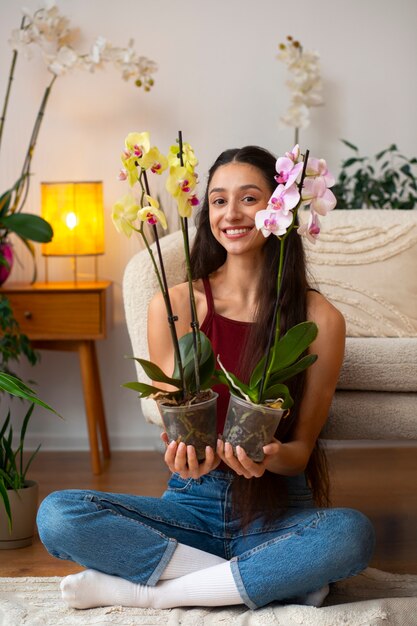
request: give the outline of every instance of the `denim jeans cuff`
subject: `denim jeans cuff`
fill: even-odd
[[[154,586],[159,580],[162,574],[166,568],[177,546],[177,540],[169,538],[165,551],[157,566],[146,583],[146,585],[150,586]]]
[[[237,587],[240,595],[244,603],[251,609],[257,609],[258,607],[249,597],[246,591],[240,572],[237,557],[230,559],[230,564],[232,573]]]

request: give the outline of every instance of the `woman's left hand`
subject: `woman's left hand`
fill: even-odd
[[[226,464],[239,475],[241,475],[248,479],[253,477],[257,478],[261,477],[268,468],[271,459],[278,456],[282,445],[277,439],[273,439],[272,442],[264,446],[263,449],[265,456],[264,460],[260,462],[253,461],[246,453],[242,447],[236,446],[236,456],[234,455],[233,448],[231,444],[218,439],[217,444],[217,453],[222,460]]]

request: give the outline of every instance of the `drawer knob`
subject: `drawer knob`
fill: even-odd
[[[24,315],[25,319],[29,320],[32,319],[32,312],[30,311],[24,311]]]

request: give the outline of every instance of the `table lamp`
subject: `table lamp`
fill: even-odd
[[[47,261],[49,256],[73,256],[74,282],[77,282],[77,256],[95,256],[95,278],[97,282],[97,256],[104,253],[103,191],[101,181],[84,182],[41,182],[41,216],[50,223],[54,232],[52,241],[46,244],[42,244],[41,252],[45,259],[45,270],[46,282],[48,282],[48,268]]]

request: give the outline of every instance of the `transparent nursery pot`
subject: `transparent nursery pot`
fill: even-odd
[[[211,391],[211,397],[207,400],[198,403],[180,406],[168,405],[158,401],[158,406],[164,426],[170,442],[174,440],[178,442],[183,442],[187,445],[191,445],[195,448],[198,462],[205,460],[205,447],[209,446],[216,450],[217,434],[217,402],[218,394]]]
[[[258,405],[235,396],[231,394],[223,433],[223,440],[230,443],[234,449],[240,445],[254,462],[261,462],[264,458],[263,446],[271,442],[281,419],[288,412],[283,409],[273,408],[263,405]]]

